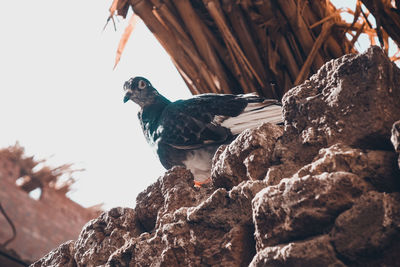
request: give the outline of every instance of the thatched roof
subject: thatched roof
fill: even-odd
[[[25,156],[25,149],[17,142],[15,145],[0,149],[0,161],[10,161],[18,170],[17,177],[13,177],[18,181],[18,186],[26,192],[30,192],[38,188],[51,188],[60,193],[65,194],[70,191],[70,187],[76,180],[71,176],[78,171],[83,171],[83,169],[73,169],[73,164],[66,164],[56,167],[51,167],[44,164],[46,160],[35,160],[33,156]],[[41,163],[41,168],[36,167]],[[63,179],[60,178],[64,175]]]
[[[389,35],[399,44],[400,21],[399,14],[390,1],[362,0],[377,18],[378,28],[374,30],[368,20],[368,14],[362,11],[360,0],[355,9],[345,11],[353,14],[355,20],[350,24],[342,20],[340,14],[344,10],[337,10],[329,1],[283,0],[157,0],[115,0],[110,10],[113,16],[114,12],[125,17],[130,7],[140,17],[170,55],[180,73],[193,94],[212,92],[221,93],[240,93],[257,92],[262,95],[279,99],[291,87],[302,82],[329,60],[355,51],[354,44],[361,33],[369,34],[373,43],[373,35],[379,35],[382,45],[387,46],[386,40]],[[349,41],[346,32],[352,36]]]

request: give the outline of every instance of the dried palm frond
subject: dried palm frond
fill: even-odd
[[[125,17],[129,6],[142,19],[171,57],[180,73],[193,94],[214,92],[219,93],[240,93],[257,92],[261,95],[280,99],[284,93],[294,85],[301,83],[328,61],[348,53],[357,52],[354,46],[361,34],[368,34],[372,45],[377,37],[387,52],[390,36],[399,46],[400,38],[399,8],[392,5],[391,1],[366,0],[358,1],[355,9],[336,9],[330,1],[326,0],[309,1],[305,0],[145,0],[114,0],[110,12],[110,18],[116,12]],[[369,13],[362,8],[362,2],[376,18],[377,27],[373,28],[368,19]],[[348,23],[340,18],[343,11],[353,15],[353,23]],[[119,57],[122,52],[123,46],[119,50]],[[392,58],[398,58],[398,54]],[[124,35],[124,45],[126,40]]]
[[[14,145],[6,148],[0,149],[0,162],[6,162],[8,161],[13,163],[13,167],[18,171],[15,178],[19,187],[28,193],[38,188],[42,188],[47,187],[52,188],[56,191],[65,194],[70,191],[71,186],[75,181],[73,177],[74,173],[85,170],[83,169],[74,169],[72,164],[66,164],[56,167],[50,167],[45,164],[46,160],[35,160],[34,157],[29,157],[25,155],[25,150],[18,142]],[[36,170],[39,166],[39,170]]]

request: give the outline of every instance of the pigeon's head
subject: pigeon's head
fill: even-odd
[[[125,96],[123,101],[125,103],[130,100],[134,101],[136,103],[140,106],[143,107],[154,103],[160,95],[159,94],[156,89],[152,87],[151,83],[146,79],[142,77],[136,77],[132,78],[125,82],[124,86]]]

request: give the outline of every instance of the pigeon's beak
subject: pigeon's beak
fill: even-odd
[[[128,91],[125,95],[123,101],[125,103],[129,101],[131,96],[132,96],[132,92],[130,91]]]

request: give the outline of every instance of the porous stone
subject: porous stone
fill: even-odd
[[[391,134],[391,141],[396,152],[399,153],[400,153],[400,121],[396,121],[393,125],[392,127]]]
[[[354,147],[384,150],[391,150],[390,137],[390,130],[394,122],[400,119],[400,70],[387,57],[379,47],[373,46],[364,53],[360,54],[350,54],[328,62],[314,75],[307,81],[287,92],[282,99],[285,124],[285,132],[282,138],[282,144],[277,145],[276,154],[280,156],[282,163],[293,162],[300,166],[311,161],[321,148],[328,147],[336,143],[343,143]],[[286,177],[291,176],[289,171]]]
[[[156,182],[151,185],[143,192],[139,194],[136,200],[136,204],[135,211],[136,211],[138,220],[146,231],[151,232],[158,222],[158,220],[162,218],[164,214],[172,213],[181,207],[189,207],[197,205],[199,201],[205,198],[211,193],[210,188],[195,188],[194,185],[193,176],[190,171],[180,166],[176,166],[166,172],[164,176],[160,177]]]
[[[321,234],[332,226],[336,217],[342,212],[350,208],[363,192],[371,189],[372,187],[355,174],[344,172],[335,172],[329,173],[325,172],[318,175],[309,175],[298,178],[284,179],[277,185],[267,187],[259,192],[253,200],[253,218],[255,226],[255,236],[258,252],[266,247]]]
[[[289,243],[265,248],[256,254],[249,266],[252,267],[260,267],[264,266],[279,267],[318,266],[323,267],[327,266],[334,267],[342,267],[346,266],[343,262],[338,259],[334,249],[331,244],[329,236],[323,235],[304,241],[293,242]]]
[[[229,229],[238,224],[252,224],[251,202],[257,192],[258,192],[267,185],[262,181],[246,181],[235,187],[229,192],[226,189],[222,188],[217,189],[210,197],[199,205],[188,210],[188,216],[187,218],[189,222],[204,223],[210,226],[219,227],[223,227]]]
[[[133,239],[115,252],[109,259],[107,266],[247,266],[255,254],[255,242],[253,236],[254,228],[252,224],[251,209],[251,198],[266,185],[261,181],[246,181],[235,187],[231,191],[221,188],[217,190],[205,200],[195,207],[182,207],[171,213],[165,213],[160,221],[161,222],[153,233],[144,233],[139,237]]]
[[[156,182],[147,187],[145,191],[139,193],[136,199],[136,205],[135,209],[137,216],[138,220],[146,231],[151,231],[155,226],[157,220],[157,216],[158,212],[162,207],[164,203],[164,197],[161,192],[160,183],[160,178]]]
[[[117,249],[121,247],[129,240],[133,237],[138,236],[142,231],[138,222],[134,210],[129,208],[114,208],[106,212],[102,213],[98,218],[90,221],[86,224],[74,245],[74,258],[78,266],[98,266],[106,263],[110,255]]]
[[[248,129],[243,132],[230,144],[219,148],[213,159],[212,174],[212,180],[214,187],[218,188],[222,187],[229,190],[234,186],[245,180],[258,180],[264,178],[269,168],[273,163],[275,158],[273,153],[276,141],[283,133],[282,127],[270,123],[266,123],[254,129]]]
[[[396,121],[393,125],[391,133],[391,141],[396,152],[397,152],[398,156],[398,167],[400,170],[400,121]]]
[[[374,259],[381,259],[381,266],[394,266],[398,265],[398,251],[391,251],[391,247],[399,247],[400,243],[399,239],[400,235],[400,193],[382,193],[371,191],[362,196],[355,204],[352,208],[339,215],[331,232],[332,240],[336,250],[342,258],[346,259],[349,263],[364,266]]]
[[[76,267],[77,265],[74,259],[74,255],[75,251],[74,246],[74,241],[70,240],[62,244],[57,248],[53,250],[31,265],[31,267],[54,266]]]
[[[400,189],[400,173],[396,167],[396,157],[395,153],[391,151],[373,150],[365,150],[352,148],[347,145],[338,143],[328,148],[321,149],[313,162],[304,166],[296,173],[294,177],[301,177],[307,175],[317,175],[326,172],[330,173],[340,171],[353,173],[357,175],[374,186],[376,190],[388,192],[397,191]]]

